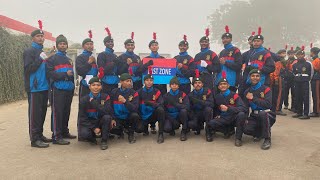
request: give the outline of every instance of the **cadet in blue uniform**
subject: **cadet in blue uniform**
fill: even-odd
[[[144,133],[144,135],[148,135],[149,134],[148,129],[148,124],[153,123],[151,124],[155,124],[157,121],[159,127],[158,138],[157,143],[163,143],[164,141],[163,133],[165,114],[163,106],[163,99],[160,90],[157,89],[153,87],[153,77],[151,74],[147,74],[149,75],[144,76],[144,87],[139,90],[138,92],[139,96],[139,100],[140,106],[139,110],[141,118],[136,127],[136,132],[140,133]]]
[[[128,132],[128,140],[130,144],[136,142],[136,140],[134,136],[134,132],[136,125],[138,122],[140,118],[138,114],[139,101],[139,97],[137,92],[132,89],[132,78],[129,74],[125,73],[120,76],[120,79],[121,87],[116,89],[112,90],[111,95],[111,100],[114,111],[114,115],[117,123],[116,129],[121,131],[122,133],[124,129]]]
[[[72,100],[75,86],[74,85],[74,76],[73,69],[72,60],[66,56],[66,51],[68,48],[68,43],[66,37],[60,34],[56,39],[56,46],[58,50],[55,55],[51,56],[48,60],[47,65],[47,70],[49,78],[52,80],[52,106],[51,125],[53,144],[66,145],[70,144],[70,142],[63,139],[64,138],[74,139],[77,137],[70,134],[69,131],[68,125],[70,114]]]
[[[224,50],[221,51],[219,55],[220,66],[221,66],[220,70],[217,75],[216,79],[215,84],[217,87],[219,81],[222,77],[222,72],[226,72],[226,79],[227,79],[230,86],[230,90],[236,93],[239,82],[238,82],[242,65],[242,58],[240,50],[236,47],[233,46],[232,41],[232,35],[229,31],[229,27],[227,26],[225,27],[226,33],[223,34],[221,38],[224,45]]]
[[[183,91],[184,93],[189,94],[191,90],[190,80],[191,79],[189,78],[194,76],[195,64],[193,58],[189,55],[187,51],[189,47],[189,43],[188,43],[186,35],[184,35],[184,40],[181,41],[178,46],[180,51],[178,55],[173,58],[177,60],[177,70],[176,75],[178,78],[180,83],[179,90]]]
[[[288,105],[289,107],[289,90],[291,94],[291,109],[290,107],[289,110],[294,111],[292,112],[296,111],[295,108],[296,103],[295,99],[294,80],[294,75],[292,72],[292,67],[297,61],[295,57],[295,52],[293,49],[293,47],[291,47],[291,49],[287,51],[287,54],[288,58],[285,71],[286,71],[285,80],[285,84],[284,103],[285,106],[284,109],[288,109]]]
[[[207,122],[213,118],[213,113],[214,103],[213,94],[209,88],[203,87],[203,83],[201,78],[200,77],[199,72],[196,68],[195,73],[195,78],[193,78],[193,82],[192,82],[194,89],[191,93],[188,94],[188,95],[190,102],[190,110],[189,115],[188,128],[194,130],[196,135],[200,134],[201,129],[203,129],[204,123],[204,122],[209,123]]]
[[[52,140],[43,136],[43,126],[45,119],[47,109],[48,95],[48,91],[49,87],[46,75],[46,63],[47,57],[43,50],[44,37],[44,33],[42,30],[42,24],[39,20],[40,29],[35,30],[31,33],[32,41],[31,47],[26,49],[23,54],[24,68],[25,89],[28,95],[28,107],[29,129],[29,134],[32,147],[45,148],[49,147],[49,144],[46,143]]]
[[[119,67],[119,62],[117,61],[117,57],[114,53],[113,46],[114,48],[114,41],[108,28],[106,28],[107,34],[109,35],[104,38],[103,42],[105,46],[106,47],[104,52],[99,53],[98,57],[97,58],[97,62],[99,70],[99,76],[101,79],[103,84],[103,88],[102,92],[109,94],[110,94],[113,89],[118,88],[119,78],[118,74],[120,74],[118,69]]]
[[[242,137],[243,133],[259,138],[264,138],[264,142],[261,146],[261,149],[266,150],[271,147],[271,128],[276,121],[276,117],[275,113],[271,111],[272,103],[272,92],[270,88],[266,86],[261,82],[260,75],[261,74],[260,70],[254,69],[249,72],[250,80],[251,87],[245,91],[245,97],[244,101],[247,106],[251,108],[252,111],[248,119],[241,122],[241,126],[237,128],[235,146],[242,146]]]
[[[236,127],[239,128],[242,121],[246,119],[246,114],[245,114],[247,109],[238,94],[234,92],[229,89],[230,86],[227,79],[223,77],[221,78],[218,84],[219,93],[215,95],[215,104],[217,107],[215,112],[214,113],[214,118],[208,121],[206,129],[206,140],[210,143],[213,139],[213,135],[215,131],[222,131],[228,137],[230,129],[233,128],[234,130],[234,126],[236,123]]]
[[[186,94],[183,92],[179,90],[179,81],[177,77],[173,77],[170,81],[170,91],[166,94],[165,94],[163,98],[164,99],[165,115],[164,132],[169,133],[171,134],[169,135],[175,135],[175,130],[179,128],[181,123],[182,125],[182,129],[181,133],[180,140],[183,141],[187,140],[187,136],[188,120],[189,100]]]
[[[309,108],[310,104],[309,99],[310,88],[309,88],[311,77],[311,73],[312,65],[308,62],[306,61],[304,47],[302,47],[302,49],[297,51],[296,55],[298,60],[296,64],[293,65],[293,73],[295,76],[294,80],[295,84],[296,102],[296,110],[297,114],[296,114],[291,117],[302,119],[310,119],[309,114]]]
[[[101,149],[104,150],[108,148],[108,143],[109,132],[112,133],[112,129],[116,126],[116,122],[113,116],[113,108],[111,107],[110,96],[107,94],[101,93],[102,87],[100,79],[97,77],[95,77],[90,79],[89,83],[89,87],[91,92],[80,99],[79,110],[79,134],[86,140],[93,144],[97,144],[96,138],[101,136]]]
[[[310,51],[310,56],[311,56],[313,60],[312,63],[314,71],[314,73],[311,82],[312,91],[313,105],[313,111],[310,115],[310,117],[319,117],[320,115],[320,60],[318,56],[320,49],[317,47],[312,47]]]

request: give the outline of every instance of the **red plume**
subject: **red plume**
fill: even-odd
[[[285,49],[287,50],[288,46],[286,43]]]
[[[301,49],[303,52],[305,48],[304,44],[301,48]]]
[[[184,41],[187,41],[187,36],[185,34],[183,37]]]
[[[313,43],[310,43],[310,48],[313,48]]]
[[[262,30],[260,26],[258,29],[258,35],[261,35]]]
[[[209,37],[209,28],[206,28],[205,32],[205,36],[208,37]]]
[[[109,37],[110,35],[111,37],[111,33],[108,27],[105,28],[105,29]]]
[[[254,33],[253,31],[251,35],[254,36],[255,35],[255,31]]]
[[[153,32],[153,40],[156,40],[157,38],[157,36],[155,32]]]
[[[222,71],[222,78],[224,78],[225,80],[226,76],[226,72],[224,71]]]
[[[227,33],[229,33],[229,28],[227,24],[225,27],[226,34]]]
[[[133,71],[131,66],[129,69],[129,73],[132,77],[133,74]]]
[[[131,38],[133,41],[134,37],[134,32],[132,32],[131,34]]]
[[[104,77],[104,70],[101,66],[99,69],[98,78],[101,79]]]
[[[150,65],[148,68],[148,74],[152,75],[152,67]]]
[[[195,78],[199,78],[200,76],[199,70],[197,68],[195,71]]]
[[[291,51],[293,51],[294,47],[291,47]]]
[[[90,39],[92,39],[93,35],[92,37],[92,31],[90,30],[89,29],[88,34]]]
[[[42,22],[41,20],[38,20],[39,29],[42,30],[43,27]]]

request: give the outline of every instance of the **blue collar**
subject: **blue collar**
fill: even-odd
[[[114,50],[110,48],[105,48],[105,53],[108,54],[113,54]]]
[[[93,95],[91,91],[89,94],[89,97],[95,99],[96,100],[101,98],[101,93],[100,93],[96,96]]]
[[[153,91],[153,87],[152,87],[149,89],[147,89],[144,85],[143,90],[143,91],[148,93]]]
[[[265,51],[265,48],[262,46],[258,47],[260,48],[254,48],[254,52],[256,53],[260,52]]]
[[[221,94],[225,97],[226,97],[230,94],[230,90],[228,89],[223,93]]]
[[[261,86],[261,82],[257,83],[256,85],[252,85],[251,88],[252,90],[256,90],[260,88]]]
[[[122,87],[120,87],[120,91],[123,93],[127,93],[130,89],[122,89]]]
[[[128,55],[126,56],[133,57],[135,55],[134,52],[130,52],[126,51],[124,54]]]
[[[82,54],[86,55],[87,56],[91,56],[92,54],[92,52],[85,50],[83,50]]]
[[[32,42],[31,46],[36,49],[42,50],[43,49],[43,45],[38,44],[34,42]]]
[[[231,43],[224,45],[224,47],[226,50],[230,49],[234,47]]]
[[[155,55],[152,51],[150,54],[151,59],[152,58],[159,58],[160,56],[158,53],[158,51]]]
[[[188,56],[188,52],[187,51],[185,52],[180,52],[179,55],[182,56]]]
[[[66,57],[66,52],[63,52],[58,50],[56,53],[56,55],[57,55],[61,56]]]
[[[199,91],[195,90],[194,91],[195,96],[196,95],[200,95],[203,94],[204,89],[202,87]]]
[[[172,89],[170,89],[170,94],[174,96],[178,95],[179,93],[179,89],[174,92],[173,93]]]
[[[205,53],[209,51],[211,49],[209,48],[201,48],[201,53]]]

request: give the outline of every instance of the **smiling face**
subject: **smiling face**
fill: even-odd
[[[186,45],[185,44],[181,44],[180,46],[179,44],[179,48],[180,52],[186,52],[187,51],[189,47]]]
[[[232,42],[232,39],[229,37],[224,37],[222,38],[222,42],[224,45],[228,44]]]
[[[202,40],[200,43],[201,48],[204,49],[209,47],[209,41],[207,40]]]
[[[101,89],[102,91],[102,86],[100,82],[95,82],[91,84],[90,84],[89,88],[90,90],[93,94],[97,94],[100,93]]]
[[[149,78],[144,81],[144,82],[147,89],[151,88],[153,85],[154,84],[154,80],[151,78]]]
[[[135,44],[133,43],[128,43],[125,45],[125,49],[129,52],[133,52],[135,48]]]
[[[110,40],[106,42],[105,45],[107,48],[113,49],[114,45],[114,41],[112,40]]]
[[[226,82],[220,82],[218,86],[218,89],[222,92],[224,92],[229,89],[229,84]]]
[[[260,82],[260,74],[256,73],[254,73],[250,75],[250,80],[252,85],[256,85],[257,84]]]
[[[129,89],[132,88],[132,79],[126,79],[128,80],[120,81],[121,87],[125,89]]]

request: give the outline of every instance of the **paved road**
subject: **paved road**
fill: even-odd
[[[0,106],[0,179],[7,179],[130,179],[226,179],[319,179],[320,175],[320,118],[305,121],[283,117],[278,118],[272,130],[272,148],[267,151],[260,150],[260,143],[253,143],[251,137],[245,135],[243,147],[238,148],[233,145],[233,139],[226,140],[219,136],[212,143],[207,143],[202,132],[201,136],[190,135],[187,142],[179,142],[179,133],[174,137],[165,136],[165,143],[160,145],[156,143],[156,135],[145,137],[138,135],[136,143],[131,145],[126,140],[112,140],[109,145],[109,150],[101,151],[98,146],[93,146],[73,139],[70,146],[51,145],[49,149],[41,149],[31,148],[28,138],[27,101],[20,101],[15,103]],[[71,112],[70,128],[72,133],[76,135],[77,97],[75,97]],[[48,112],[45,127],[45,135],[50,137],[50,109]]]

